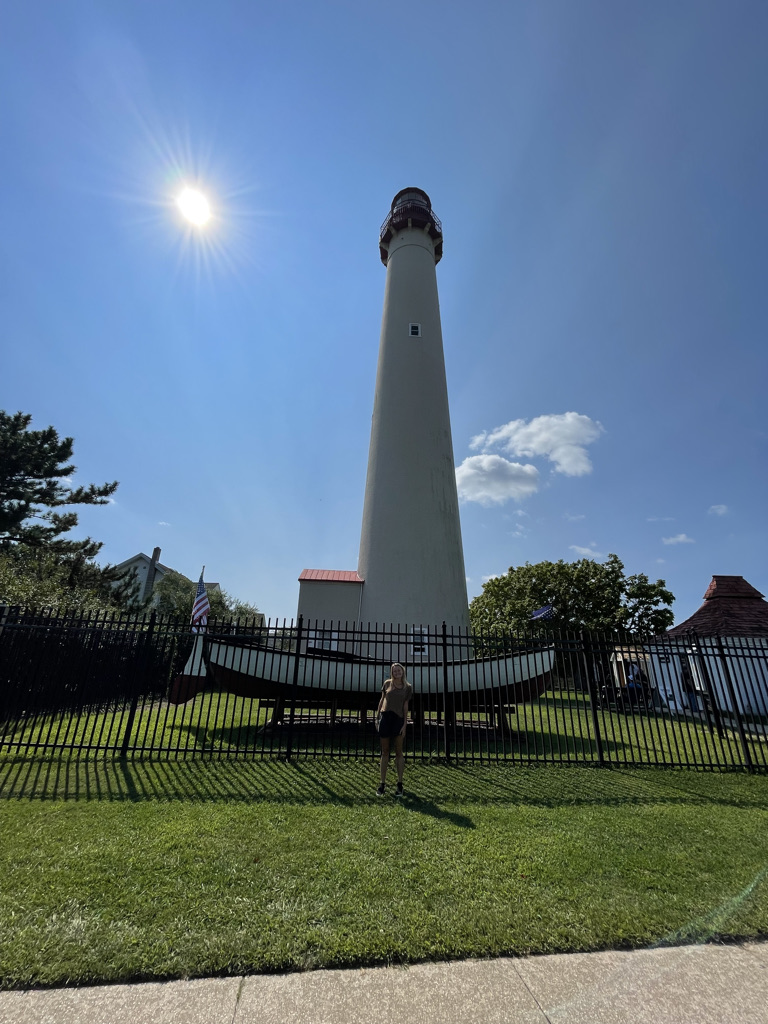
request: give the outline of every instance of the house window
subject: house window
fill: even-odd
[[[307,643],[308,649],[327,651],[338,651],[338,632],[329,630],[310,630],[308,634]]]
[[[421,337],[421,323],[409,323],[409,337]]]
[[[412,636],[411,647],[411,656],[424,657],[428,656],[428,640],[429,632],[427,627],[414,627],[411,631]]]

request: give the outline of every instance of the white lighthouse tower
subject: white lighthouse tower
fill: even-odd
[[[416,187],[398,192],[380,232],[380,254],[387,271],[361,537],[358,571],[306,569],[300,574],[299,615],[312,626],[314,642],[336,646],[335,625],[351,624],[432,628],[444,622],[452,630],[469,628],[469,617],[435,268],[442,256],[442,226],[432,211],[429,195]]]
[[[435,264],[442,258],[442,225],[433,212],[428,194],[417,188],[407,188],[396,194],[380,234],[380,254],[387,271],[358,568],[358,575],[363,581],[359,618],[362,622],[438,625],[444,620],[450,628],[469,626],[467,593],[450,422]]]

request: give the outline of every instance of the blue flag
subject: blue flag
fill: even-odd
[[[546,605],[533,612],[530,618],[530,621],[542,621],[552,619],[555,613],[552,605]]]

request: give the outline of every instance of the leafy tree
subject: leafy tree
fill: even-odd
[[[644,573],[626,577],[623,564],[616,554],[610,554],[604,563],[585,558],[574,562],[543,562],[510,568],[508,573],[485,582],[482,593],[470,603],[470,617],[473,628],[478,631],[500,629],[516,632],[531,630],[531,613],[546,605],[552,605],[554,617],[541,623],[548,630],[625,630],[643,634],[657,634],[669,628],[675,619],[670,607],[675,598],[661,578],[652,584]]]
[[[666,587],[665,580],[659,579],[652,584],[646,574],[636,574],[626,578],[622,612],[623,620],[622,628],[634,633],[646,635],[653,635],[661,633],[670,628],[674,621],[674,613],[668,606],[674,603],[675,597]]]
[[[117,481],[99,486],[94,485],[71,487],[67,482],[77,468],[70,462],[73,452],[73,438],[60,438],[52,426],[39,431],[29,429],[32,416],[19,412],[12,415],[0,410],[0,549],[5,550],[21,545],[45,549],[62,554],[82,554],[87,559],[93,558],[102,546],[89,538],[79,541],[66,540],[61,537],[78,524],[77,512],[56,510],[68,506],[105,504],[118,486]]]
[[[91,561],[81,552],[63,554],[46,549],[18,545],[8,550],[0,549],[0,602],[32,608],[52,607],[74,609],[85,611],[114,611],[135,605],[138,589],[138,580],[135,573],[119,573],[113,566],[102,568]]]
[[[176,571],[170,571],[154,585],[151,601],[151,605],[161,614],[191,618],[197,587],[196,583]],[[218,589],[208,593],[211,610],[208,618],[238,618],[242,620],[262,616],[256,606],[233,598],[225,591]]]

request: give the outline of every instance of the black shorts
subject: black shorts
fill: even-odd
[[[404,718],[391,711],[384,711],[381,716],[379,727],[379,737],[389,739],[394,738],[400,734],[404,724]]]

